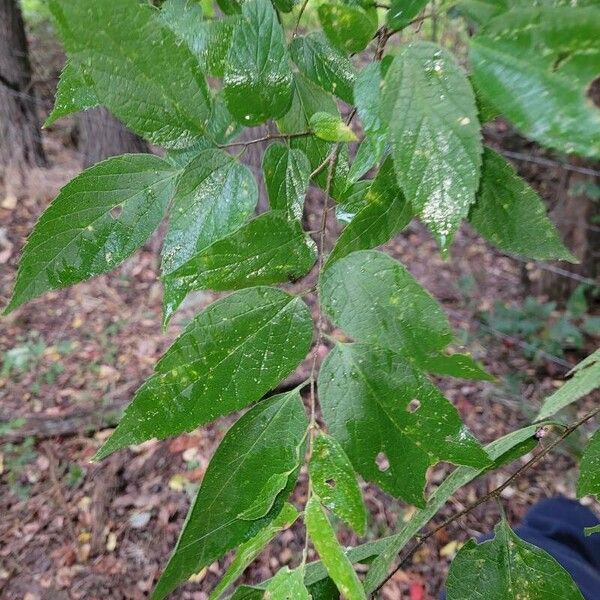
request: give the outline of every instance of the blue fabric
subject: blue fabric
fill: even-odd
[[[586,600],[600,600],[600,533],[585,537],[583,531],[585,527],[596,526],[599,522],[594,513],[576,501],[560,497],[540,501],[528,511],[521,525],[514,530],[520,538],[544,550],[554,557],[570,574]],[[479,542],[493,538],[493,533],[478,538]],[[446,594],[442,593],[441,600],[445,599]]]

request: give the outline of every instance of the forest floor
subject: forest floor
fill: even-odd
[[[198,293],[188,300],[164,335],[160,327],[161,288],[157,278],[160,231],[139,252],[114,272],[66,290],[49,293],[0,321],[0,597],[10,600],[145,599],[174,545],[188,508],[214,450],[234,415],[175,439],[152,441],[116,454],[98,465],[89,460],[110,433],[122,410],[163,351],[196,312],[217,296]],[[544,265],[524,263],[493,250],[465,227],[457,236],[449,261],[442,260],[434,242],[424,228],[414,223],[386,247],[443,304],[457,333],[457,340],[497,377],[497,382],[436,380],[477,437],[485,443],[530,421],[542,399],[560,385],[568,369],[595,347],[598,340],[579,330],[577,316],[570,321],[582,337],[576,349],[566,336],[563,344],[548,341],[533,358],[528,352],[526,331],[533,321],[536,336],[543,340],[567,312],[546,303],[547,298],[532,295],[530,282],[541,274]],[[0,307],[8,300],[23,243],[34,222],[62,184],[79,171],[79,158],[70,141],[70,120],[44,134],[52,167],[40,175],[35,192],[14,199],[0,198]],[[498,507],[491,501],[434,535],[384,589],[382,598],[424,600],[438,596],[452,557],[468,537],[490,531],[499,517]],[[510,522],[517,523],[538,498],[559,495],[573,496],[576,473],[572,456],[581,450],[582,439],[577,437],[504,490],[502,500]],[[340,525],[340,538],[349,546],[394,532],[413,510],[369,485],[363,485],[370,514],[368,533],[360,540]],[[282,534],[248,569],[242,580],[251,583],[272,576],[281,565],[298,565],[303,545],[303,529],[297,525]],[[458,492],[428,527],[435,525],[502,482],[516,465],[482,478]],[[205,600],[226,566],[227,558],[204,570],[172,596],[177,598]],[[522,172],[543,195],[555,197],[561,170],[526,163]],[[570,422],[598,399],[589,397],[564,417]],[[430,471],[431,489],[452,467],[442,464]],[[305,473],[291,501],[300,506],[305,502]],[[509,150],[531,151],[519,137],[509,136]],[[507,134],[502,122],[490,134],[492,138]],[[323,197],[313,192],[308,206],[318,206]],[[506,314],[496,307],[498,301],[514,308]]]

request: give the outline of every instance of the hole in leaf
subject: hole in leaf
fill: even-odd
[[[326,485],[332,488],[336,487],[336,483],[335,479],[330,478],[325,481]]]
[[[407,404],[406,408],[407,412],[411,413],[415,413],[420,407],[421,403],[418,399],[414,398]]]
[[[596,108],[600,108],[600,76],[595,78],[589,86],[587,92],[587,97],[591,100],[593,104]]]
[[[114,206],[110,211],[110,214],[113,219],[119,219],[121,216],[123,212],[123,207],[120,205],[116,205],[118,206]]]
[[[385,472],[386,471],[390,468],[390,464],[388,459],[385,453],[381,452],[379,452],[375,459],[375,462],[378,468],[381,472]]]

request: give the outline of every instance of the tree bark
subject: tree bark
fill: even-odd
[[[19,180],[14,185],[22,184],[29,167],[35,166],[42,167],[47,165],[42,143],[36,101],[32,87],[32,77],[28,45],[22,15],[17,0],[0,0],[0,174],[8,184],[7,179],[16,175]]]
[[[78,120],[79,126],[79,149],[81,154],[83,169],[109,157],[127,153],[149,152],[149,146],[145,141],[128,129],[106,109],[101,106],[81,113]]]
[[[595,182],[591,176],[569,171],[566,175],[562,196],[550,210],[549,216],[556,225],[566,246],[579,260],[579,264],[559,262],[552,264],[562,270],[574,274],[575,278],[565,274],[542,269],[538,274],[539,278],[534,285],[535,291],[558,301],[565,301],[581,282],[581,278],[598,281],[600,274],[600,228],[597,222],[599,211],[598,202],[594,202],[585,192],[586,186]],[[589,166],[582,161],[576,160],[574,164]]]

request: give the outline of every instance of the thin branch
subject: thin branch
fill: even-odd
[[[303,15],[308,4],[309,0],[304,0],[303,4],[301,5],[293,32],[293,38],[296,38],[298,33],[299,26]]]
[[[600,176],[600,171],[590,168],[577,166],[561,161],[538,157],[522,153],[505,150],[499,150],[505,156],[516,160],[534,163],[544,166],[561,168],[565,170],[579,173],[596,177]]]
[[[273,140],[282,139],[286,140],[313,135],[313,131],[306,131],[291,133],[273,133],[265,135],[265,136],[247,141],[241,141],[218,145],[221,149],[240,146],[246,147],[250,145]]]
[[[523,465],[505,481],[500,485],[443,522],[423,536],[419,538],[407,552],[397,565],[378,586],[372,593],[374,595],[400,570],[417,550],[430,538],[453,522],[469,513],[476,508],[491,499],[495,499],[499,498],[502,492],[514,481],[538,463],[548,454],[576,430],[584,424],[600,413],[600,407],[598,407],[573,424],[567,427],[561,432],[560,436],[531,459]]]

